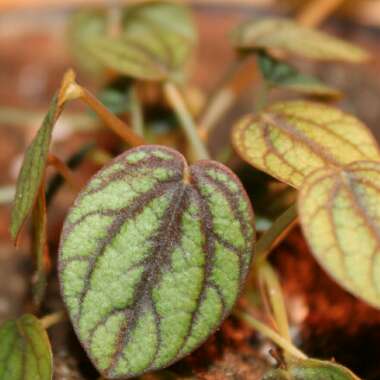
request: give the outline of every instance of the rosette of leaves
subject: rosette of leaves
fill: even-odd
[[[98,23],[102,25],[106,24],[107,15],[104,11],[101,15],[88,14],[87,23],[83,25],[81,33],[77,33],[79,43],[83,42],[87,54],[105,67],[126,76],[138,79],[160,81],[169,79],[173,81],[181,81],[184,76],[184,66],[188,61],[197,39],[197,33],[189,10],[185,5],[163,1],[153,1],[129,6],[122,11],[122,16],[117,35],[109,35],[106,30],[99,28],[95,30],[94,24]],[[102,22],[98,21],[98,17],[102,17]],[[85,39],[80,38],[85,35]]]
[[[254,238],[252,210],[246,194],[237,178],[229,169],[214,161],[204,160],[188,166],[182,155],[169,148],[151,145],[132,149],[121,155],[95,175],[78,197],[65,222],[59,250],[59,270],[62,293],[77,334],[92,361],[102,374],[109,378],[126,378],[167,366],[185,356],[199,346],[220,324],[230,311],[235,302],[250,265]]]
[[[299,190],[298,201],[298,209],[304,234],[314,255],[321,265],[335,280],[349,291],[376,307],[380,308],[380,213],[379,209],[380,169],[380,154],[378,145],[366,126],[354,117],[332,107],[316,103],[299,101],[275,103],[255,116],[246,116],[235,125],[233,133],[233,144],[240,156],[252,165]]]

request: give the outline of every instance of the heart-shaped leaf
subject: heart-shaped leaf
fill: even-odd
[[[278,60],[264,53],[260,53],[258,56],[258,63],[260,70],[264,77],[264,78],[269,85],[274,87],[278,87],[297,92],[311,95],[329,97],[340,97],[341,93],[337,90],[325,84],[317,78],[313,76],[301,73],[294,67],[284,62]]]
[[[286,54],[299,56],[311,59],[327,61],[344,61],[354,63],[360,63],[369,59],[369,54],[359,47],[317,30],[305,27],[292,20],[276,18],[276,19],[253,20],[245,23],[236,29],[232,35],[232,39],[235,47],[242,49],[260,49],[269,50],[274,49]]]
[[[216,329],[231,310],[248,271],[251,259],[254,238],[252,210],[245,192],[237,178],[229,169],[214,161],[201,161],[189,167],[179,153],[169,148],[151,145],[133,149],[120,156],[96,175],[78,197],[65,222],[59,250],[59,271],[63,296],[78,336],[94,364],[107,378],[125,378],[135,376],[146,371],[164,367],[178,360],[196,348]]]
[[[64,77],[59,91],[52,99],[48,112],[44,119],[41,127],[38,131],[32,142],[26,151],[17,181],[15,198],[12,210],[11,225],[11,232],[12,238],[16,241],[19,233],[35,202],[44,176],[52,134],[53,128],[62,110],[65,103],[71,95],[67,93],[69,86],[75,82],[75,76],[73,72],[69,70]]]
[[[182,79],[183,73],[183,67],[189,57],[197,39],[197,33],[188,8],[183,5],[158,1],[127,7],[122,22],[122,35],[117,37],[102,36],[89,39],[86,43],[92,54],[101,63],[125,75],[139,79],[156,80],[163,80],[167,79],[178,80]]]
[[[274,104],[255,116],[250,115],[245,117],[234,126],[232,139],[235,149],[242,158],[255,167],[292,186],[298,188],[309,174],[319,168],[330,166],[338,167],[359,160],[380,160],[380,154],[377,144],[368,129],[356,118],[333,107],[317,103],[302,101],[287,101]]]
[[[52,380],[52,355],[48,337],[39,320],[32,315],[27,314],[16,320],[5,322],[0,328],[0,380]]]
[[[314,359],[307,359],[305,360],[298,360],[290,362],[287,369],[278,369],[272,370],[265,374],[262,380],[335,380],[361,380],[348,369],[341,365],[327,361],[323,361]]]
[[[300,219],[304,234],[313,253],[321,265],[335,280],[352,293],[380,309],[380,162],[361,161],[353,163],[343,169],[338,170],[328,169],[321,169],[312,174],[301,188],[298,204]]]

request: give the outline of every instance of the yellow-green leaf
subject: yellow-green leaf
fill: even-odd
[[[304,101],[288,101],[277,103],[260,112],[257,116],[249,115],[243,118],[234,126],[232,139],[235,149],[242,158],[255,167],[292,186],[298,188],[309,174],[319,168],[328,166],[337,167],[359,160],[380,160],[380,152],[375,140],[366,126],[353,116],[343,112],[333,107],[317,103]]]
[[[168,78],[179,81],[183,75],[183,67],[189,58],[197,39],[196,30],[188,8],[184,5],[161,1],[155,1],[127,7],[124,13],[122,23],[122,32],[120,36],[114,37],[104,35],[100,37],[91,38],[87,43],[92,55],[101,63],[125,75],[140,79],[155,80],[163,80]]]
[[[380,309],[380,162],[360,161],[341,169],[326,168],[317,171],[307,178],[300,191],[298,205],[299,213],[303,232],[314,255],[322,267],[340,284],[355,295]]]
[[[265,374],[262,380],[360,380],[357,376],[344,366],[332,362],[313,359],[307,359],[305,360],[295,360],[290,362],[287,369],[278,369],[272,370]]]
[[[344,61],[352,63],[360,63],[369,59],[368,53],[362,49],[352,44],[320,31],[302,26],[296,22],[291,20],[278,18],[272,19],[254,20],[246,22],[234,31],[232,38],[235,47],[242,49],[264,49],[269,51],[275,49],[286,54],[304,57],[309,59],[335,61]]]
[[[65,103],[71,97],[70,86],[75,82],[75,74],[70,70],[64,77],[59,91],[52,99],[48,112],[44,119],[41,127],[38,131],[32,142],[26,151],[20,172],[17,179],[16,192],[12,210],[11,223],[11,234],[14,241],[16,241],[20,231],[34,204],[44,176],[53,128],[62,110]]]
[[[340,91],[325,84],[317,78],[311,75],[301,73],[294,67],[284,62],[278,60],[265,53],[260,53],[258,56],[258,64],[263,77],[270,86],[283,88],[289,90],[305,94],[326,97],[331,97],[335,98],[341,96]]]
[[[26,314],[18,319],[5,322],[0,328],[0,380],[52,380],[52,355],[49,340],[46,332],[37,318],[30,314]]]

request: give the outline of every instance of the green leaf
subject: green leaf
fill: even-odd
[[[26,314],[17,320],[5,322],[0,328],[0,380],[52,380],[52,355],[48,337],[39,320],[31,314]]]
[[[59,91],[52,99],[48,112],[44,119],[41,127],[38,131],[32,142],[26,151],[17,181],[15,198],[12,210],[11,223],[11,234],[14,241],[17,241],[19,233],[35,202],[44,176],[52,134],[53,128],[61,112],[66,101],[70,99],[71,93],[66,92],[75,80],[75,74],[70,70],[64,77]]]
[[[305,360],[298,360],[290,363],[287,369],[279,369],[271,370],[265,374],[262,380],[361,380],[348,369],[343,366],[332,362],[313,359],[307,359]]]
[[[252,210],[246,194],[237,178],[229,169],[214,161],[201,161],[189,167],[181,154],[169,148],[151,145],[133,149],[118,157],[96,175],[78,197],[65,222],[59,250],[59,272],[63,296],[76,332],[93,363],[106,378],[126,378],[167,366],[193,351],[217,328],[233,307],[250,265],[254,238]]]
[[[183,76],[183,67],[189,58],[197,39],[197,34],[189,9],[183,5],[160,1],[155,1],[127,7],[122,22],[122,35],[117,37],[103,36],[89,39],[87,43],[92,55],[101,63],[125,75],[139,79],[154,80],[164,80],[169,78],[173,80],[181,80]]]
[[[303,232],[314,255],[324,269],[340,284],[353,294],[380,309],[380,162],[360,161],[339,170],[327,169],[318,170],[310,176],[302,187],[299,195],[298,208]]]
[[[258,63],[261,73],[268,84],[275,87],[279,87],[301,93],[310,95],[330,97],[340,97],[341,93],[337,90],[325,84],[317,78],[313,76],[301,73],[294,67],[284,62],[275,59],[264,53],[260,53],[258,56]]]
[[[330,106],[306,101],[287,101],[274,104],[261,112],[256,116],[249,115],[243,118],[234,126],[232,139],[235,150],[247,162],[270,175],[296,188],[300,186],[308,175],[317,169],[324,167],[338,167],[359,160],[380,160],[380,152],[375,140],[366,126],[353,116]]]
[[[354,45],[320,31],[302,26],[296,22],[288,19],[275,18],[271,18],[258,21],[254,20],[246,22],[235,30],[232,36],[234,46],[240,49],[263,49],[269,52],[273,49],[287,55],[293,55],[315,60],[330,61],[343,61],[353,63],[361,63],[369,59],[368,53],[362,49]]]
[[[105,67],[97,61],[89,58],[90,51],[88,41],[96,37],[103,36],[107,33],[107,22],[106,11],[99,9],[93,9],[95,10],[78,11],[73,13],[69,21],[68,30],[68,48],[81,69],[88,71],[90,73],[99,75],[104,71]]]

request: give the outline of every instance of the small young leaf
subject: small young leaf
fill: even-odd
[[[327,361],[316,360],[314,359],[307,359],[305,360],[298,360],[290,363],[287,369],[278,369],[272,370],[265,374],[262,380],[361,380],[348,369],[341,365]]]
[[[320,31],[305,27],[292,20],[277,18],[279,19],[268,19],[257,21],[255,20],[246,22],[235,30],[232,37],[235,47],[242,49],[262,49],[267,50],[276,49],[286,54],[294,55],[316,60],[331,61],[344,61],[354,63],[360,63],[369,59],[369,54],[362,49],[354,45]]]
[[[339,170],[325,168],[317,171],[310,176],[302,187],[299,196],[298,206],[301,223],[304,234],[313,253],[323,268],[339,283],[349,291],[376,307],[380,309],[380,162],[359,161]]]
[[[52,355],[48,337],[39,320],[31,314],[26,314],[17,320],[13,321],[9,321],[0,326],[0,380],[52,380]]]
[[[322,167],[331,166],[338,167],[359,160],[380,160],[379,148],[369,130],[356,118],[333,107],[316,103],[303,101],[287,101],[277,103],[264,110],[256,116],[246,116],[234,126],[232,139],[235,149],[242,158],[252,165],[278,179],[296,188],[300,186],[306,177],[315,170]]]
[[[155,1],[127,7],[122,22],[122,36],[115,38],[104,36],[87,40],[87,45],[94,57],[106,66],[128,76],[140,79],[155,80],[162,80],[170,78],[174,80],[181,79],[183,67],[189,57],[197,38],[196,30],[188,8],[180,4],[176,4],[163,1]]]
[[[96,175],[78,197],[65,222],[59,250],[59,270],[62,293],[78,337],[95,365],[107,378],[128,378],[147,371],[165,367],[185,356],[199,346],[220,324],[230,311],[235,302],[250,265],[254,238],[252,209],[245,192],[237,178],[229,169],[214,161],[200,161],[189,167],[181,154],[169,148],[151,145],[133,149],[118,157]]]
[[[275,87],[279,87],[290,90],[310,95],[330,97],[340,97],[341,93],[337,90],[325,84],[317,78],[313,76],[301,73],[294,67],[276,59],[264,53],[262,53],[258,55],[258,63],[260,70],[268,84]]]
[[[63,108],[64,104],[72,94],[67,92],[70,86],[75,80],[75,74],[70,70],[64,77],[59,91],[52,99],[47,115],[45,117],[41,127],[25,153],[24,159],[17,181],[15,198],[12,210],[11,225],[11,234],[14,241],[16,241],[22,227],[34,204],[44,176],[53,128]]]

